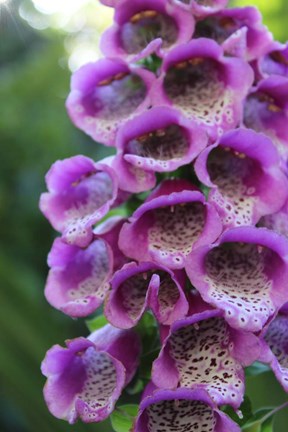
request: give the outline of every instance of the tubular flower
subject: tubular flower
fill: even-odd
[[[48,192],[41,195],[40,206],[43,213],[62,237],[55,240],[48,258],[49,270],[45,291],[48,302],[57,309],[74,318],[87,316],[101,308],[87,324],[89,328],[108,324],[88,337],[67,341],[66,349],[56,345],[48,351],[41,369],[47,378],[44,394],[51,414],[74,423],[79,418],[86,422],[100,422],[110,415],[125,386],[137,375],[119,402],[116,417],[111,418],[112,428],[117,429],[117,421],[122,414],[133,414],[134,408],[122,406],[130,393],[140,408],[131,430],[141,432],[239,432],[240,427],[224,414],[228,404],[241,416],[240,408],[245,392],[245,369],[257,360],[270,366],[288,394],[288,289],[288,61],[288,46],[276,42],[263,24],[260,13],[254,7],[226,8],[229,0],[99,0],[104,4],[113,8],[114,22],[101,38],[102,59],[85,65],[73,74],[67,108],[72,121],[95,141],[114,148],[100,163],[80,155],[56,162],[46,176]],[[235,421],[246,429],[256,424],[246,415]],[[151,382],[140,396],[140,392],[146,380]],[[143,353],[140,360],[140,335],[143,340]]]
[[[125,0],[116,5],[114,20],[114,25],[103,34],[101,42],[101,47],[103,54],[112,57],[128,58],[135,61],[148,56],[156,51],[161,57],[169,49],[177,44],[188,42],[192,37],[194,30],[194,20],[193,15],[175,4],[173,7],[165,0],[136,0],[131,4],[129,0]]]
[[[95,63],[90,63],[77,70],[72,77],[70,94],[67,100],[67,109],[73,123],[94,139],[106,145],[113,146],[116,133],[120,125],[136,113],[140,113],[150,105],[149,91],[152,84],[155,80],[155,76],[147,70],[136,67],[131,67],[120,59],[101,59]]]
[[[87,423],[101,421],[108,417],[111,412],[124,387],[134,374],[138,365],[138,360],[140,352],[140,343],[137,335],[132,331],[123,331],[115,329],[111,326],[107,326],[92,334],[88,339],[82,338],[66,341],[67,349],[57,345],[53,346],[47,353],[42,365],[42,373],[48,378],[44,390],[44,396],[49,409],[55,417],[66,420],[71,424],[75,423],[78,417]],[[124,351],[125,344],[129,344],[129,359]]]
[[[274,316],[278,309],[288,301],[287,287],[288,265],[288,243],[286,239],[264,228],[240,227],[226,231],[221,237],[217,243],[194,250],[186,259],[186,270],[191,282],[200,293],[204,301],[223,311],[226,320],[231,327],[255,332],[261,330],[268,321]]]
[[[196,385],[206,390],[217,405],[231,404],[235,410],[242,404],[244,393],[244,373],[243,366],[247,366],[255,361],[259,355],[260,349],[258,339],[250,333],[232,329],[223,318],[220,310],[211,310],[180,320],[172,325],[168,336],[164,342],[159,357],[154,362],[152,372],[152,379],[156,386],[160,388],[173,389],[178,387],[185,388],[192,388]]]
[[[138,265],[134,262],[126,265],[116,273],[111,281],[112,290],[105,305],[105,314],[110,323],[121,328],[130,328],[136,325],[145,311],[148,307],[153,311],[158,321],[163,324],[170,325],[176,320],[184,317],[188,311],[188,304],[183,290],[185,278],[182,273],[173,274],[170,270],[162,266],[158,266],[153,263],[142,263]]]
[[[253,129],[256,131],[264,133],[270,137],[280,154],[284,156],[287,160],[288,154],[288,130],[287,126],[288,116],[288,78],[280,76],[273,75],[259,82],[258,86],[252,91],[245,102],[244,117],[244,123],[246,127]]]
[[[206,202],[204,195],[197,191],[189,189],[188,182],[172,181],[164,183],[159,191],[159,195],[155,194],[137,209],[127,223],[123,227],[120,233],[119,246],[126,256],[139,261],[153,261],[173,269],[184,268],[186,257],[193,248],[215,241],[222,231],[222,225],[219,217],[214,207]],[[138,238],[137,249],[134,242],[134,238]]]
[[[227,6],[228,0],[169,0],[173,3],[182,5],[185,9],[189,10],[198,18],[200,18],[214,14],[222,10]]]
[[[288,190],[288,184],[287,179],[280,169],[280,160],[278,154],[271,141],[262,134],[258,134],[251,130],[243,129],[238,129],[227,133],[214,145],[208,147],[199,157],[195,165],[195,170],[199,180],[207,186],[212,187],[208,201],[215,205],[225,227],[230,227],[242,225],[253,225],[258,222],[261,216],[274,213],[282,207],[287,198]]]
[[[178,109],[189,119],[203,126],[214,140],[225,131],[232,129],[242,120],[242,114],[243,102],[253,81],[253,72],[250,66],[242,59],[229,57],[224,57],[223,49],[214,41],[206,38],[200,38],[179,46],[168,53],[163,63],[160,77],[152,89],[152,96],[156,105],[166,104],[171,105]]]
[[[93,232],[95,237],[103,239],[110,247],[113,253],[113,270],[115,271],[119,270],[122,266],[128,262],[128,258],[121,252],[118,246],[119,236],[121,230],[124,223],[127,222],[127,219],[117,216],[112,216],[104,221],[103,223],[97,225]]]
[[[89,158],[82,156],[76,156],[64,160],[55,162],[50,169],[46,176],[47,187],[49,192],[41,195],[40,204],[40,209],[50,222],[54,228],[63,234],[63,239],[68,243],[83,247],[87,246],[93,238],[92,226],[103,218],[117,199],[118,185],[116,174],[110,167],[100,162],[95,163]]]
[[[195,38],[202,37],[213,39],[223,47],[224,51],[231,55],[244,58],[249,61],[253,60],[262,55],[267,47],[272,41],[272,35],[262,23],[262,16],[256,8],[252,7],[246,7],[242,8],[237,8],[225,9],[214,15],[203,18],[197,22],[194,36]]]
[[[131,164],[134,168],[141,168],[147,171],[164,172],[175,170],[181,166],[192,162],[208,144],[208,139],[204,131],[195,124],[182,117],[178,111],[168,107],[155,107],[127,122],[118,132],[116,143],[119,152],[127,163]]]
[[[162,390],[157,390],[151,395],[142,400],[139,413],[134,426],[135,432],[172,432],[176,431],[183,432],[193,432],[196,430],[203,432],[240,432],[239,426],[231,420],[228,416],[218,409],[207,393],[201,389],[195,388],[193,389],[177,389],[176,391]]]
[[[288,238],[288,201],[286,201],[283,207],[277,212],[270,215],[268,215],[264,217],[258,222],[261,227],[265,227],[278,233]]]
[[[278,42],[274,42],[269,45],[268,49],[264,55],[258,59],[258,70],[263,78],[267,78],[271,75],[278,75],[283,76],[288,78],[288,42],[285,45]]]
[[[54,243],[51,251],[48,257],[48,263],[51,268],[48,277],[45,289],[45,295],[49,303],[56,308],[73,317],[84,317],[95,311],[103,302],[109,288],[109,281],[113,273],[113,253],[108,243],[100,238],[96,239],[85,249],[80,248],[74,245],[69,245],[57,238]]]
[[[265,329],[262,341],[262,352],[259,360],[264,363],[269,364],[277,379],[283,387],[286,392],[288,392],[288,320],[287,309],[285,314],[279,314]]]

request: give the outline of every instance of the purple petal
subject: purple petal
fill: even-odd
[[[273,42],[269,47],[265,55],[261,57],[258,61],[258,68],[262,78],[266,78],[272,75],[280,75],[288,78],[288,42],[284,45],[278,42]]]
[[[120,248],[125,254],[133,259],[140,261],[155,261],[170,268],[183,268],[186,257],[193,248],[215,241],[221,232],[222,228],[218,215],[214,207],[206,203],[203,195],[199,192],[185,189],[179,192],[176,185],[176,192],[173,192],[168,195],[162,195],[147,201],[137,209],[130,219],[130,223],[125,223],[120,233],[119,244]],[[171,192],[173,186],[171,181],[169,188]],[[139,240],[135,249],[135,238]],[[176,180],[175,185],[179,184]]]
[[[99,351],[104,351],[110,354],[114,358],[121,362],[125,368],[126,372],[125,386],[129,383],[135,374],[139,364],[139,360],[141,352],[141,342],[140,338],[136,332],[132,330],[120,330],[110,325],[107,325],[102,328],[94,332],[88,337],[94,344]],[[128,346],[130,350],[126,350]]]
[[[116,6],[114,18],[114,25],[104,33],[100,44],[102,51],[107,57],[115,57],[126,58],[132,61],[137,61],[144,57],[146,57],[156,51],[161,56],[169,49],[177,44],[187,42],[191,39],[194,29],[194,20],[193,15],[176,5],[170,6],[166,0],[136,0],[132,3],[128,0],[124,0]]]
[[[50,222],[55,229],[63,233],[63,237],[66,242],[81,247],[87,246],[93,238],[92,226],[102,218],[109,210],[114,203],[117,197],[118,185],[116,176],[113,170],[108,166],[99,162],[95,163],[90,159],[83,156],[75,156],[53,164],[46,176],[47,187],[49,192],[41,195],[40,204],[40,209]]]
[[[165,267],[159,266],[153,263],[142,263],[138,265],[134,262],[126,265],[115,274],[111,282],[112,290],[105,306],[105,314],[110,322],[117,327],[124,328],[130,328],[136,325],[147,308],[150,307],[159,321],[163,324],[169,325],[176,320],[185,316],[188,310],[188,304],[183,289],[185,279],[182,274],[175,275]]]
[[[175,170],[181,166],[192,162],[195,158],[208,144],[208,139],[204,131],[197,125],[181,116],[179,112],[168,107],[155,107],[129,121],[119,130],[116,143],[118,149],[128,163],[136,167],[149,171],[163,172]]]
[[[261,81],[248,97],[245,104],[244,115],[244,122],[246,126],[258,132],[262,132],[272,139],[273,143],[281,154],[287,159],[288,153],[288,148],[287,144],[288,140],[288,130],[287,126],[288,116],[288,78],[274,75]]]
[[[67,341],[67,348],[56,346],[49,350],[42,364],[42,373],[48,377],[44,390],[44,394],[46,402],[51,413],[58,418],[65,419],[74,424],[79,416],[85,422],[94,422],[101,421],[107,417],[112,412],[115,403],[120,395],[124,385],[125,379],[125,369],[123,365],[109,354],[102,351],[98,351],[93,343],[83,338],[80,338],[73,341]]]
[[[230,404],[236,409],[241,405],[244,394],[244,378],[242,345],[250,348],[249,357],[250,362],[244,358],[245,366],[252,363],[258,358],[260,350],[258,339],[254,336],[231,329],[222,317],[220,311],[213,310],[197,314],[179,321],[172,325],[170,333],[164,343],[158,359],[154,361],[152,372],[152,380],[160,388],[172,388],[179,387],[191,388],[196,385],[206,390],[217,405]]]
[[[131,68],[121,60],[111,59],[100,59],[98,62],[85,65],[75,72],[72,77],[71,86],[71,92],[67,100],[67,107],[69,115],[76,126],[92,137],[95,141],[99,141],[105,145],[114,146],[115,136],[119,126],[137,113],[141,112],[146,109],[150,105],[149,96],[149,91],[152,84],[155,80],[154,75],[149,71],[135,67]]]
[[[195,16],[199,17],[208,16],[225,8],[228,2],[228,0],[190,0],[190,1],[192,8],[192,12]],[[184,0],[185,3],[186,0]]]
[[[172,432],[176,431],[194,432],[196,429],[202,432],[240,432],[239,426],[223,413],[217,409],[207,393],[201,389],[196,388],[192,390],[180,389],[173,391],[163,390],[155,391],[150,397],[146,397],[140,405],[140,410],[135,425],[135,432]]]
[[[111,158],[111,165],[114,170],[118,173],[118,178],[119,186],[122,190],[134,193],[140,193],[146,191],[155,187],[156,183],[156,177],[154,172],[142,169],[141,167],[135,166],[129,163],[123,158],[122,154],[118,154],[117,156]]]
[[[226,228],[241,225],[252,225],[257,223],[262,215],[274,213],[282,207],[287,198],[288,188],[288,182],[286,177],[279,168],[280,160],[278,154],[271,141],[262,134],[257,134],[251,130],[239,129],[225,134],[218,143],[205,149],[197,160],[195,166],[196,173],[200,181],[212,188],[208,201],[215,205],[222,219],[223,224]]]
[[[100,2],[101,3],[106,6],[113,7],[115,7],[117,4],[118,2],[119,4],[120,0],[99,0]]]
[[[113,269],[113,256],[112,251],[108,244],[104,240],[96,239],[85,249],[65,244],[61,239],[56,239],[49,255],[48,262],[51,269],[49,273],[45,289],[45,295],[49,303],[56,308],[73,317],[84,317],[92,313],[102,304],[109,289],[109,280],[112,275]]]
[[[210,38],[222,45],[224,50],[229,54],[244,58],[249,61],[257,58],[267,50],[267,46],[272,43],[272,35],[262,23],[262,17],[257,8],[251,7],[243,7],[241,8],[232,8],[226,9],[218,13],[198,21],[196,27],[194,37],[203,37]]]
[[[264,228],[240,227],[226,231],[216,244],[196,249],[187,257],[186,270],[191,282],[200,293],[204,300],[225,313],[225,318],[231,327],[251,331],[259,331],[275,313],[288,299],[286,286],[288,273],[288,243],[286,239]]]
[[[253,72],[249,65],[241,59],[224,57],[222,48],[214,41],[206,38],[200,38],[179,46],[168,53],[164,60],[161,75],[153,89],[153,100],[156,105],[164,104],[173,106],[181,111],[188,119],[192,120],[205,127],[213,141],[225,131],[232,129],[242,120],[243,102],[253,82]]]
[[[115,271],[119,270],[122,266],[128,262],[128,258],[122,253],[118,246],[119,236],[121,230],[124,223],[128,220],[119,216],[114,216],[109,218],[102,223],[97,225],[93,232],[96,238],[100,238],[104,240],[110,247],[113,253],[113,264],[114,262],[113,270]]]
[[[278,233],[288,238],[288,201],[286,201],[283,207],[277,212],[270,215],[268,215],[262,218],[259,222],[259,226],[264,227],[265,227]]]
[[[286,392],[288,392],[288,317],[285,315],[279,315],[271,322],[265,332],[263,343],[263,351],[261,361],[269,364],[275,375],[277,379],[283,387]]]

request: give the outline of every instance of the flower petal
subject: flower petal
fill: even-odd
[[[67,349],[56,345],[48,351],[42,365],[42,372],[48,378],[44,390],[45,399],[51,413],[58,418],[69,420],[71,424],[75,423],[78,417],[87,423],[102,421],[110,415],[126,383],[130,381],[135,372],[139,362],[140,344],[138,336],[132,331],[125,332],[115,329],[108,325],[99,331],[92,334],[88,339],[82,338],[66,341]],[[123,353],[123,347],[124,343],[129,343],[130,351],[130,359],[127,358],[127,354]]]
[[[244,394],[244,373],[242,360],[243,355],[239,350],[239,345],[243,344],[250,349],[250,359],[251,363],[257,359],[260,349],[257,338],[251,335],[231,329],[221,315],[221,311],[211,310],[178,321],[172,325],[170,332],[164,343],[158,358],[153,364],[152,379],[157,386],[163,388],[172,388],[179,387],[191,388],[195,385],[206,390],[217,405],[231,404],[236,410],[242,402]],[[240,353],[241,361],[237,354]],[[240,339],[240,344],[238,340],[238,335]]]
[[[183,432],[194,432],[196,429],[202,432],[240,432],[239,426],[235,423],[215,406],[205,391],[196,388],[192,390],[183,389],[179,389],[175,391],[161,390],[155,391],[151,396],[144,399],[141,404],[139,414],[136,420],[135,427],[135,432],[174,432],[175,430]]]
[[[262,17],[258,9],[254,7],[243,7],[239,8],[231,8],[225,9],[217,13],[199,20],[196,26],[194,37],[202,37],[211,38],[223,46],[223,48],[228,54],[244,58],[249,61],[257,58],[264,53],[267,48],[271,43],[273,38],[271,33],[262,23]]]
[[[272,75],[280,75],[288,78],[288,43],[284,44],[275,41],[275,42],[271,43],[266,51],[265,55],[261,57],[258,61],[258,69],[262,77],[262,78],[266,78]]]
[[[278,380],[283,387],[286,392],[288,392],[288,319],[287,315],[281,315],[279,314],[269,325],[266,330],[263,342],[263,351],[261,361],[269,364],[275,375]]]
[[[112,59],[101,59],[95,63],[86,64],[73,74],[71,84],[71,92],[67,100],[67,108],[70,116],[75,125],[81,129],[95,140],[110,146],[115,146],[115,137],[117,130],[121,124],[138,112],[142,112],[150,105],[149,98],[149,90],[155,79],[154,75],[149,71],[137,67],[133,68],[127,64],[120,60]]]
[[[288,140],[288,131],[287,127],[288,115],[288,78],[281,76],[273,75],[259,82],[258,86],[252,90],[249,96],[247,97],[244,108],[244,123],[246,127],[253,129],[258,132],[262,132],[272,139],[273,142],[280,154],[287,160],[288,156],[288,148],[287,144]]]
[[[266,229],[247,227],[240,227],[226,231],[216,244],[196,249],[187,257],[186,270],[191,282],[200,293],[204,300],[225,313],[225,318],[231,327],[255,332],[261,330],[266,323],[288,299],[286,284],[288,272],[288,243],[286,239]]]
[[[223,49],[214,41],[206,38],[199,38],[179,46],[168,53],[163,62],[161,75],[153,89],[153,100],[156,105],[166,104],[171,105],[180,110],[188,119],[192,120],[205,127],[213,141],[225,131],[236,127],[242,119],[243,102],[253,82],[253,72],[249,65],[241,59],[224,57]]]
[[[117,199],[118,185],[117,178],[114,171],[108,166],[99,162],[95,163],[90,159],[83,156],[76,156],[60,161],[53,164],[46,177],[47,185],[49,192],[41,195],[40,204],[40,208],[55,229],[63,233],[63,238],[67,243],[76,245],[80,247],[85,247],[90,243],[93,237],[92,226],[104,217]]]
[[[222,228],[218,215],[214,207],[205,202],[205,197],[199,192],[185,189],[179,192],[178,183],[176,180],[175,185],[175,192],[172,192],[173,188],[170,183],[170,194],[158,196],[152,199],[148,200],[138,208],[131,218],[129,223],[125,224],[120,233],[119,244],[120,248],[125,254],[133,259],[140,261],[154,261],[173,269],[178,268],[183,268],[186,257],[191,251],[195,247],[215,241],[221,232]],[[135,249],[134,238],[138,238],[138,245]]]
[[[253,131],[244,129],[239,129],[226,133],[217,144],[208,147],[198,158],[195,165],[195,171],[201,182],[212,188],[209,195],[208,201],[215,205],[222,219],[223,224],[226,228],[241,225],[252,225],[257,223],[262,215],[274,213],[282,207],[287,198],[288,190],[288,182],[286,177],[280,169],[280,158],[271,141],[262,134],[258,134]]]
[[[149,171],[162,172],[173,171],[181,166],[192,162],[195,158],[208,144],[208,139],[204,131],[197,125],[187,120],[180,115],[179,112],[168,107],[155,107],[127,122],[119,131],[116,144],[120,153],[128,163],[136,167]]]
[[[105,314],[110,322],[115,326],[121,328],[130,328],[136,325],[147,308],[150,307],[155,314],[157,319],[163,324],[169,325],[177,319],[182,318],[188,312],[188,304],[183,290],[184,280],[182,273],[175,275],[169,270],[163,266],[159,266],[153,263],[142,263],[138,265],[134,262],[126,265],[115,274],[111,282],[112,290],[105,306]]]
[[[113,254],[111,248],[104,240],[96,239],[85,249],[65,244],[61,239],[56,239],[49,255],[48,262],[51,268],[48,277],[45,289],[45,295],[49,303],[56,308],[73,317],[83,317],[87,316],[93,312],[102,304],[109,289],[109,280],[112,275],[113,267]]]
[[[100,45],[103,53],[109,57],[115,57],[126,58],[130,61],[137,61],[144,57],[151,55],[155,50],[161,56],[170,48],[177,44],[187,42],[191,39],[194,29],[194,16],[176,5],[170,6],[166,0],[136,0],[131,4],[130,0],[125,0],[115,6],[114,25],[103,34]]]

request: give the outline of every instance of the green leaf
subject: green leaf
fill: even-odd
[[[127,205],[123,204],[125,205],[120,206],[109,211],[103,218],[101,222],[102,223],[109,219],[110,218],[115,216],[119,216],[125,218],[129,217],[130,215],[130,211]]]
[[[86,324],[90,332],[94,332],[94,331],[99,329],[105,326],[105,325],[109,323],[104,315],[100,315],[96,317],[88,320],[86,320]]]
[[[245,369],[245,372],[246,376],[257,376],[267,372],[271,370],[270,369],[268,366],[258,362],[255,362],[255,363]]]
[[[116,408],[112,414],[111,414],[110,418],[112,426],[115,432],[130,432],[132,429],[134,420],[138,412],[138,405],[128,404],[130,405],[124,405]]]
[[[272,432],[273,430],[273,414],[274,408],[265,408],[258,410],[250,420],[243,426],[242,431],[245,432]],[[268,415],[271,414],[271,416]]]
[[[261,432],[273,432],[274,417],[272,416],[266,420],[262,425]]]
[[[143,392],[142,391],[144,387],[144,383],[142,379],[138,378],[134,379],[131,384],[126,388],[126,392],[130,395],[135,395],[141,392]]]
[[[152,313],[146,312],[137,326],[136,330],[140,336],[142,341],[142,345],[143,349],[139,369],[139,377],[149,380],[151,376],[151,372],[152,364],[155,359],[159,353],[160,347],[159,349],[160,343],[158,333],[157,325]]]
[[[205,195],[205,196],[207,200],[210,190],[210,188],[209,188],[203,184],[201,184],[200,187],[201,190],[204,195]]]

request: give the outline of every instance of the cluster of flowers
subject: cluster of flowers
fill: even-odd
[[[141,355],[141,341],[135,327],[147,309],[153,313],[158,324],[161,344],[158,356],[152,366],[151,381],[145,389],[134,426],[135,432],[214,432],[236,432],[241,429],[220,408],[227,404],[238,410],[243,400],[245,388],[244,369],[257,360],[269,365],[284,388],[288,392],[288,306],[288,188],[288,46],[273,41],[271,34],[262,24],[259,12],[254,7],[227,9],[227,0],[103,0],[104,4],[115,8],[114,25],[103,34],[101,45],[105,58],[86,65],[74,73],[67,108],[72,121],[95,140],[116,149],[115,155],[96,162],[84,156],[77,156],[55,163],[46,176],[48,191],[41,196],[40,209],[62,237],[55,240],[48,261],[50,268],[45,294],[50,304],[73,318],[89,316],[104,304],[104,312],[109,324],[89,336],[68,341],[66,349],[56,345],[48,351],[41,369],[48,379],[44,390],[46,402],[52,414],[73,424],[79,416],[85,422],[98,422],[109,416],[124,388],[136,373]],[[135,212],[128,218],[117,215],[115,208],[133,208]]]

